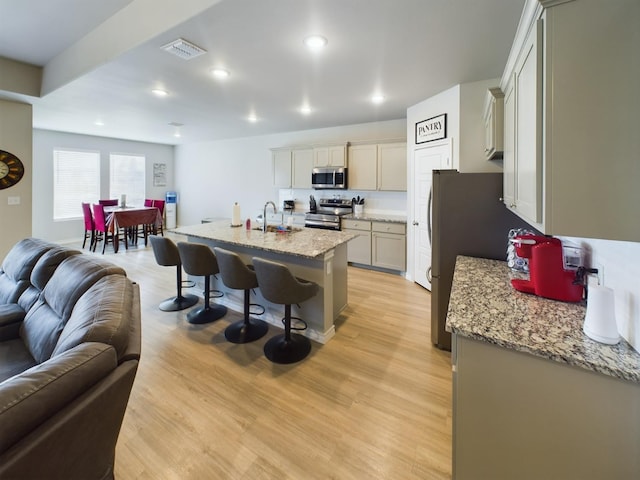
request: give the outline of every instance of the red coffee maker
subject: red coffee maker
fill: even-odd
[[[511,283],[516,290],[527,293],[531,293],[543,297],[568,302],[578,302],[583,299],[584,291],[583,282],[576,282],[576,269],[566,268],[562,244],[559,239],[552,237],[532,235],[515,236],[511,241],[515,244],[517,256],[528,259],[529,267],[529,280],[512,279]],[[574,265],[577,269],[581,265]]]

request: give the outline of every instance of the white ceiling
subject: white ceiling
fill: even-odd
[[[0,0],[0,56],[44,67],[43,95],[38,98],[0,90],[0,98],[28,101],[34,108],[34,128],[55,130],[169,144],[240,137],[404,118],[408,107],[459,83],[499,77],[502,73],[525,0],[180,0]],[[207,50],[207,54],[186,61],[162,51],[160,46],[181,37]],[[305,49],[302,38],[312,33],[320,33],[330,41],[324,51],[315,54]],[[228,69],[232,75],[224,81],[215,80],[208,71],[216,65]],[[383,104],[373,105],[369,98],[378,91],[387,97]],[[155,87],[165,88],[170,95],[160,99],[150,92]],[[313,112],[305,117],[297,110],[307,101]],[[184,124],[177,139],[172,122]],[[259,118],[255,124],[246,120],[251,112]]]

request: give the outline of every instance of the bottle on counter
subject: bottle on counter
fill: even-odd
[[[251,230],[251,219],[249,218],[247,218],[246,223],[246,230]]]

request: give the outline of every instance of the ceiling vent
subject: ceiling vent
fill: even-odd
[[[162,49],[183,59],[188,60],[196,57],[207,52],[200,47],[181,38],[180,38],[163,46]]]

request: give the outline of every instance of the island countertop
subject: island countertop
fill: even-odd
[[[640,354],[623,339],[616,345],[605,345],[590,339],[581,331],[587,307],[582,304],[561,302],[515,291],[510,284],[511,271],[505,262],[492,260],[459,256],[456,263],[446,327],[452,333],[593,371],[614,377],[640,383]]]
[[[229,219],[212,222],[180,227],[172,231],[175,233],[208,240],[212,240],[277,253],[309,258],[313,258],[323,255],[341,245],[356,237],[354,234],[342,231],[306,228],[287,233],[276,233],[270,232],[264,233],[259,230],[246,230],[244,226],[238,227],[231,227]]]

